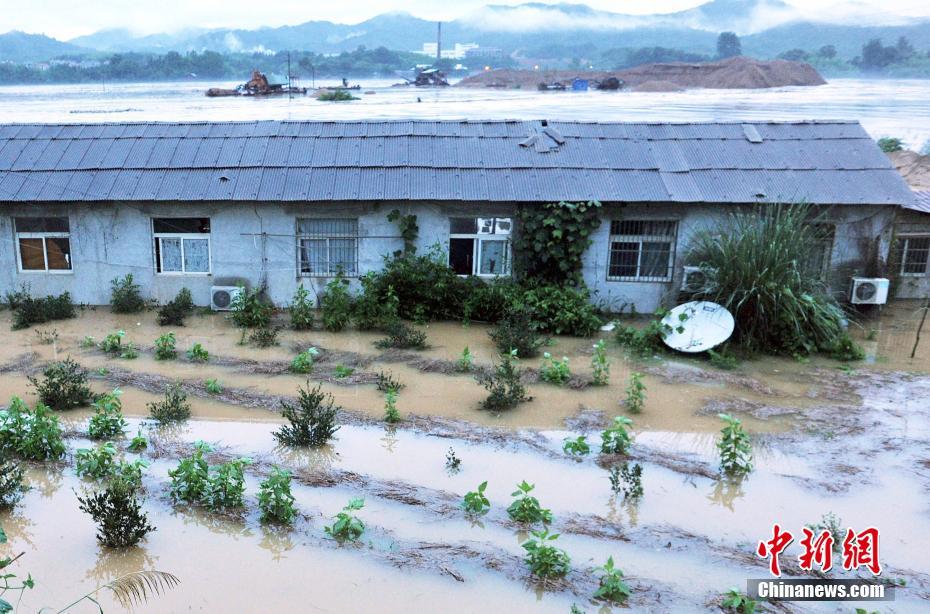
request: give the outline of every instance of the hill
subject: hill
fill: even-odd
[[[59,41],[41,34],[31,34],[13,30],[0,35],[0,61],[31,62],[48,60],[60,56],[87,53],[92,50],[73,44]]]

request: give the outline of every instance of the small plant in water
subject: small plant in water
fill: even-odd
[[[206,485],[205,500],[207,506],[214,510],[237,508],[244,506],[244,493],[245,489],[244,474],[244,467],[252,462],[250,458],[239,458],[213,468]]]
[[[128,445],[128,451],[135,453],[139,453],[148,448],[148,442],[147,438],[143,435],[141,429],[139,429]]]
[[[119,355],[121,359],[135,359],[139,357],[139,352],[135,345],[131,342],[127,342],[123,347],[123,348]]]
[[[387,392],[391,390],[398,392],[406,385],[394,378],[392,373],[382,371],[378,373],[378,377],[376,385],[377,389],[382,392]]]
[[[396,405],[398,395],[397,391],[392,389],[387,391],[385,398],[385,410],[384,419],[386,423],[393,424],[398,422],[402,419]]]
[[[392,348],[405,349],[425,349],[428,347],[426,334],[424,332],[406,324],[399,320],[395,320],[387,326],[386,333],[386,337],[375,342],[375,346],[382,349]]]
[[[213,449],[203,441],[199,441],[194,444],[194,449],[190,457],[181,459],[177,467],[167,473],[171,479],[170,491],[172,498],[176,501],[185,501],[189,503],[198,503],[204,501],[208,492],[209,478],[209,468],[205,455]]]
[[[644,409],[646,394],[645,396],[646,388],[643,382],[643,374],[634,371],[631,375],[629,384],[626,390],[626,395],[625,404],[628,410],[632,413],[639,413]]]
[[[280,328],[268,326],[264,326],[254,329],[249,336],[249,342],[258,347],[265,348],[278,345],[277,335]]]
[[[746,594],[741,592],[739,589],[734,587],[725,593],[720,606],[727,611],[737,612],[741,614],[753,614],[758,606],[757,602]]]
[[[348,377],[353,374],[355,369],[341,364],[337,364],[334,369],[334,373],[335,377],[340,379]]]
[[[117,454],[117,450],[115,446],[112,442],[107,442],[98,447],[87,449],[78,449],[75,454],[76,472],[79,476],[97,479],[103,478],[111,475],[115,466],[115,458]]]
[[[363,508],[364,504],[364,499],[360,498],[353,498],[348,503],[335,517],[333,524],[324,528],[326,533],[338,541],[349,541],[353,542],[358,540],[364,532],[365,526],[364,522],[358,518],[353,513]]]
[[[632,442],[632,438],[628,429],[632,426],[633,422],[630,418],[623,416],[618,416],[614,418],[612,426],[604,430],[601,434],[601,454],[626,454]]]
[[[312,329],[314,321],[314,304],[309,291],[305,289],[304,285],[300,284],[296,290],[289,309],[290,315],[291,328],[295,330],[307,330]]]
[[[464,496],[462,506],[466,514],[477,516],[486,514],[490,509],[490,502],[484,493],[487,487],[488,482],[484,481],[478,486],[476,491],[469,491]]]
[[[118,355],[122,353],[123,349],[122,341],[126,334],[125,330],[119,330],[105,336],[103,340],[99,343],[99,349],[105,353],[111,355]]]
[[[207,392],[211,394],[222,394],[223,390],[222,386],[216,378],[207,379],[204,383],[204,386]]]
[[[607,356],[606,342],[602,339],[593,346],[594,352],[591,363],[593,374],[593,385],[607,385],[609,381],[610,367],[610,362]]]
[[[326,444],[339,428],[335,421],[341,407],[335,405],[332,394],[322,392],[320,385],[311,389],[308,382],[307,387],[298,389],[298,401],[296,405],[286,401],[281,402],[283,416],[289,423],[274,432],[274,436],[280,443],[290,446],[318,446]]]
[[[146,301],[142,298],[139,285],[134,283],[132,274],[128,274],[121,278],[114,278],[111,282],[111,299],[112,311],[115,313],[133,313],[142,311],[146,306]]]
[[[723,472],[732,475],[746,474],[752,471],[753,465],[752,461],[753,457],[751,443],[748,435],[742,427],[740,420],[727,414],[721,414],[717,416],[726,424],[721,431],[721,438],[717,443],[720,459],[720,465]]]
[[[643,493],[642,480],[642,466],[637,463],[632,465],[625,463],[621,466],[612,466],[609,471],[609,477],[612,491],[616,494],[622,493],[625,499],[637,499],[641,497]]]
[[[104,490],[78,498],[81,511],[89,514],[98,526],[97,539],[106,546],[116,548],[123,548],[135,545],[150,532],[155,530],[142,508],[142,504],[133,485],[118,477],[109,480]]]
[[[820,522],[806,526],[817,535],[825,530],[829,532],[833,539],[833,543],[832,548],[837,551],[841,550],[843,541],[845,537],[845,532],[842,525],[842,521],[837,515],[832,512],[828,512],[822,516]]]
[[[25,473],[25,469],[18,464],[8,459],[0,457],[0,508],[11,508],[17,503],[27,488],[24,483]]]
[[[487,398],[482,402],[483,409],[496,410],[509,409],[522,402],[530,401],[532,397],[528,396],[525,388],[520,380],[521,372],[516,366],[517,359],[517,350],[513,350],[502,355],[500,364],[496,367],[494,372],[489,374],[481,374],[477,379],[489,393]]]
[[[125,481],[133,488],[137,490],[142,488],[142,471],[148,467],[148,462],[142,459],[137,459],[133,461],[122,461],[115,464],[110,475],[110,479],[120,479]]]
[[[275,522],[283,524],[290,524],[298,512],[293,504],[294,498],[291,492],[291,475],[289,471],[274,466],[267,479],[261,482],[258,499],[262,522]]]
[[[565,438],[563,445],[563,451],[568,454],[575,456],[583,456],[589,454],[591,450],[589,445],[586,441],[586,436],[582,435],[575,438]]]
[[[291,362],[290,369],[292,373],[308,374],[313,371],[315,360],[320,352],[316,347],[311,347],[306,350],[298,354]]]
[[[194,362],[207,362],[209,359],[209,352],[199,343],[195,343],[187,352],[188,359]]]
[[[165,397],[163,401],[151,402],[147,404],[151,418],[163,424],[185,420],[190,417],[191,407],[187,400],[187,395],[183,390],[180,383],[176,382],[166,387]]]
[[[461,459],[458,458],[453,448],[450,447],[446,455],[446,459],[445,466],[447,470],[452,473],[456,473],[461,470]]]
[[[175,334],[172,332],[168,332],[158,337],[155,341],[155,356],[156,360],[172,360],[177,357],[176,340]]]
[[[97,343],[96,339],[92,336],[85,336],[81,341],[79,345],[83,349],[89,349],[97,347]]]
[[[558,539],[559,534],[550,534],[548,530],[531,531],[531,538],[521,545],[527,553],[524,560],[533,575],[544,580],[549,578],[564,577],[571,569],[570,558],[565,551],[554,546],[553,542]]]
[[[91,439],[107,439],[117,437],[122,435],[127,424],[121,411],[120,390],[116,389],[103,395],[94,402],[95,415],[91,417],[88,427],[88,434]]]
[[[604,565],[594,570],[600,574],[598,590],[594,593],[594,598],[613,603],[622,603],[631,595],[631,591],[629,587],[623,579],[623,573],[621,569],[615,566],[613,558],[609,557]]]
[[[41,402],[37,404],[34,410],[30,410],[19,397],[14,396],[6,409],[0,410],[0,453],[34,461],[57,460],[65,454],[65,447],[62,436],[62,430],[57,417]]]
[[[51,345],[57,342],[59,338],[59,335],[57,329],[45,330],[36,329],[35,333],[38,339],[39,343],[47,345]]]
[[[545,352],[543,356],[544,360],[544,364],[540,369],[540,376],[546,382],[561,386],[567,382],[571,376],[567,357],[564,357],[560,360],[555,360],[549,352]]]
[[[509,517],[515,521],[525,523],[534,523],[539,522],[550,523],[552,520],[551,510],[542,508],[537,499],[529,494],[536,487],[524,481],[517,485],[517,490],[513,492],[511,496],[516,497],[507,510]]]
[[[92,398],[92,393],[87,383],[87,375],[84,369],[69,357],[65,360],[51,363],[43,371],[43,378],[41,382],[32,376],[28,378],[31,384],[35,387],[37,395],[41,402],[50,408],[61,411],[71,409],[89,404]]]
[[[471,371],[474,365],[473,356],[468,346],[466,346],[463,351],[457,362],[457,367],[459,371],[463,372],[467,372]]]
[[[711,365],[722,370],[733,370],[739,367],[739,361],[737,357],[725,349],[725,347],[717,351],[712,349],[708,351],[709,360]]]

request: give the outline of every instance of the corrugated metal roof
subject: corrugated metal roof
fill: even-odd
[[[924,213],[930,214],[930,191],[914,191],[915,201],[909,205],[905,205],[907,208]]]
[[[783,123],[769,122],[624,123],[517,121],[372,121],[334,122],[292,121],[77,124],[0,124],[0,201],[161,201],[250,200],[267,201],[394,200],[533,202],[567,199],[612,202],[772,202],[801,200],[819,204],[893,204],[913,206],[916,201],[887,159],[857,122],[824,121]]]

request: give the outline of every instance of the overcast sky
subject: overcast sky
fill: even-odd
[[[448,20],[460,17],[487,4],[520,4],[523,0],[346,0],[339,2],[323,2],[317,0],[0,0],[0,32],[13,29],[65,39],[107,28],[128,28],[140,34],[173,31],[187,27],[220,27],[251,28],[301,23],[310,20],[328,20],[343,23],[356,23],[383,12],[402,10],[427,19]],[[906,16],[930,16],[930,0],[860,0],[852,2],[833,0],[787,0],[808,16],[831,17],[850,10],[851,4],[858,4],[860,13]],[[634,14],[669,12],[690,8],[702,4],[704,0],[572,0],[598,9]]]

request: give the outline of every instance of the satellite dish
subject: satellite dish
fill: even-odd
[[[732,314],[721,305],[706,301],[693,301],[674,307],[662,320],[662,324],[669,326],[671,330],[664,338],[664,343],[673,349],[687,353],[695,353],[707,351],[728,340],[734,331],[735,323]]]

